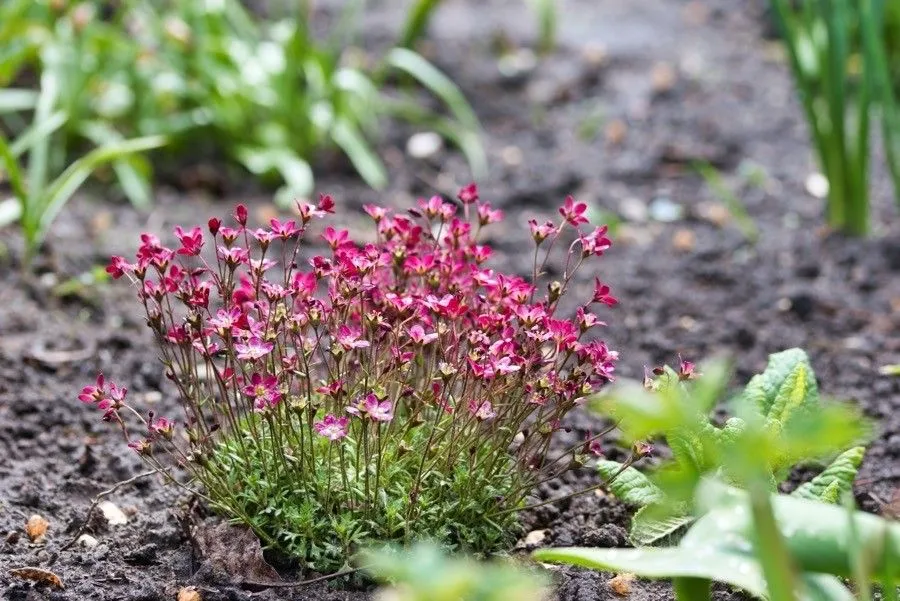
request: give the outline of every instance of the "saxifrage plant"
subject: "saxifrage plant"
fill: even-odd
[[[711,423],[709,414],[718,401],[725,382],[715,378],[720,374],[710,374],[703,383],[694,382],[695,370],[693,364],[683,361],[677,372],[669,367],[658,369],[655,377],[647,376],[645,383],[646,391],[640,391],[638,396],[646,401],[644,411],[656,406],[663,408],[654,426],[645,432],[649,435],[662,435],[673,452],[672,462],[678,469],[703,474],[715,474],[731,484],[744,485],[739,476],[723,464],[721,455],[714,451],[714,447],[732,444],[748,426],[745,418],[731,417],[720,428]],[[767,431],[775,434],[790,426],[791,421],[823,409],[814,374],[805,351],[795,348],[771,355],[765,372],[753,377],[734,403],[734,410],[745,414],[749,412],[764,424]],[[664,492],[636,468],[613,461],[602,460],[597,463],[600,474],[610,482],[608,486],[611,492],[628,504],[640,507],[632,522],[631,540],[636,544],[646,546],[692,521],[687,506],[682,513],[659,518],[659,506],[668,503]],[[836,503],[850,488],[865,451],[864,447],[856,446],[839,455],[824,472],[795,491],[795,495]],[[773,455],[765,464],[767,482],[772,490],[787,478],[794,463],[813,460],[813,456]],[[631,412],[635,402],[625,397],[636,394],[634,390],[611,391],[609,400],[600,403],[604,410],[620,417],[625,428],[640,417]],[[842,446],[829,449],[832,454],[842,451]],[[676,411],[680,419],[668,418]]]
[[[104,419],[119,425],[132,446],[149,465],[166,473],[168,454],[194,478],[186,484],[226,516],[250,526],[268,546],[279,548],[319,572],[339,569],[361,542],[414,540],[424,535],[452,548],[481,553],[504,549],[517,536],[516,515],[536,483],[581,464],[590,440],[549,459],[550,442],[566,413],[611,379],[618,354],[587,334],[603,324],[589,307],[616,305],[608,286],[596,279],[594,293],[571,320],[557,314],[578,268],[610,247],[605,226],[582,232],[587,206],[569,197],[560,209],[561,222],[530,223],[535,247],[531,279],[489,269],[490,247],[477,242],[482,229],[502,219],[502,212],[481,201],[474,184],[459,191],[463,217],[457,216],[457,205],[433,196],[403,216],[373,205],[365,208],[376,224],[376,233],[367,244],[354,242],[347,231],[328,226],[320,233],[329,250],[319,255],[300,243],[315,218],[328,216],[335,204],[327,195],[315,205],[299,204],[300,221],[273,219],[269,228],[250,228],[246,207],[237,207],[235,228],[211,218],[207,228],[175,229],[181,247],[168,249],[153,234],[144,234],[134,263],[115,256],[108,269],[114,277],[128,276],[136,284],[168,376],[178,391],[185,422],[140,413],[125,402],[125,389],[99,379],[79,396],[104,411]],[[545,267],[555,248],[562,250],[566,260],[559,279],[547,281]]]

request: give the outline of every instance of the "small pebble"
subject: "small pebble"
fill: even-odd
[[[177,597],[177,601],[202,601],[202,597],[197,589],[193,587],[184,587],[179,590]]]
[[[680,220],[683,215],[683,207],[665,196],[661,196],[654,199],[649,206],[649,215],[653,220],[666,223],[674,222]]]
[[[89,549],[97,547],[99,543],[98,539],[90,535],[86,534],[82,534],[77,540],[77,544],[81,546]]]
[[[543,542],[546,537],[547,530],[535,530],[528,533],[525,537],[523,542],[527,546],[534,546],[538,545]]]
[[[639,223],[646,222],[648,218],[648,212],[647,205],[641,199],[634,197],[628,197],[619,202],[619,213],[625,220]]]
[[[679,252],[689,252],[695,249],[696,243],[696,236],[692,230],[682,228],[682,229],[677,230],[673,236],[672,243],[674,249]]]
[[[516,167],[522,164],[524,157],[522,150],[518,146],[512,145],[507,145],[501,151],[501,158],[506,165],[510,167]]]
[[[39,514],[33,514],[28,520],[25,527],[25,531],[29,538],[33,542],[40,542],[44,537],[50,525],[48,521]]]
[[[533,51],[525,47],[514,52],[506,53],[498,60],[497,65],[498,70],[502,76],[508,79],[521,79],[533,72],[537,65],[537,59]]]
[[[631,583],[635,580],[635,575],[630,573],[621,573],[613,577],[608,583],[609,588],[617,595],[625,597],[631,594]]]
[[[443,148],[443,140],[436,132],[421,132],[413,135],[407,140],[406,151],[412,157],[418,159],[423,159],[431,157],[438,153]]]
[[[827,197],[829,192],[829,183],[826,177],[822,174],[818,172],[814,172],[808,176],[805,182],[806,191],[812,196],[816,198],[823,199]]]
[[[593,67],[600,67],[608,60],[608,53],[607,48],[600,44],[587,44],[582,49],[582,57],[587,64]]]
[[[670,92],[675,86],[677,79],[677,75],[675,69],[669,63],[659,62],[654,65],[651,71],[651,84],[653,91],[656,95],[661,95]]]
[[[698,216],[704,220],[718,227],[722,227],[726,225],[730,219],[731,215],[727,207],[720,203],[715,202],[700,204],[697,209]]]
[[[604,132],[606,143],[611,146],[617,146],[622,144],[627,136],[628,130],[626,123],[620,119],[614,119],[607,124]]]
[[[113,526],[118,525],[123,525],[128,522],[128,518],[124,512],[120,508],[110,501],[102,501],[98,506],[100,510],[101,510],[109,525]]]

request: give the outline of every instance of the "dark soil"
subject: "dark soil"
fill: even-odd
[[[608,317],[607,340],[621,352],[621,377],[639,377],[644,366],[674,361],[678,353],[697,359],[724,353],[736,359],[738,384],[763,367],[768,353],[799,345],[809,351],[825,394],[855,400],[879,425],[857,482],[856,500],[870,512],[900,484],[900,378],[878,375],[880,365],[900,362],[900,224],[884,174],[876,169],[874,237],[866,240],[848,239],[821,229],[823,203],[805,192],[804,181],[813,168],[806,132],[786,68],[766,35],[760,6],[746,0],[568,0],[560,3],[561,47],[529,73],[513,78],[500,76],[491,52],[499,43],[528,44],[533,28],[520,0],[481,3],[447,0],[434,24],[428,47],[431,57],[458,81],[482,118],[493,172],[482,184],[482,195],[507,212],[506,228],[494,234],[497,264],[524,271],[524,220],[533,214],[550,216],[568,192],[603,212],[623,215],[613,250],[601,261],[603,278],[613,284],[621,303]],[[18,271],[18,239],[6,230],[2,239],[10,249],[0,275],[0,532],[0,578],[6,599],[171,600],[182,586],[196,585],[206,599],[362,600],[370,595],[322,586],[269,590],[229,584],[216,566],[200,561],[184,525],[188,515],[200,519],[181,494],[153,479],[142,479],[107,497],[129,515],[128,524],[110,527],[97,515],[86,530],[100,542],[95,548],[63,548],[80,527],[93,495],[143,470],[137,458],[75,395],[101,369],[150,405],[164,408],[174,403],[127,283],[86,289],[81,296],[57,297],[50,289],[117,254],[132,254],[139,231],[167,232],[175,223],[201,223],[240,200],[249,202],[259,217],[273,210],[265,193],[220,199],[162,189],[153,213],[145,217],[118,203],[77,199],[58,221],[36,278],[26,282]],[[393,171],[390,191],[378,196],[340,168],[321,176],[318,187],[336,196],[350,226],[363,222],[357,207],[373,200],[402,207],[414,196],[451,191],[468,179],[462,159],[446,150],[429,162],[404,158],[405,131],[394,129],[387,136],[381,152]],[[590,494],[524,514],[526,531],[547,529],[544,545],[624,545],[630,512],[613,498]],[[759,228],[759,241],[751,244],[734,222],[716,219],[722,203],[691,166],[697,160],[716,166]],[[560,601],[590,601],[614,598],[605,574],[563,568],[555,572]],[[33,586],[7,573],[23,565],[50,569],[66,583],[63,592]],[[373,6],[366,26],[378,44],[399,24],[399,7]],[[540,498],[554,497],[597,483],[596,475],[575,473],[540,488]],[[27,518],[37,512],[51,525],[44,542],[32,545],[22,531]],[[634,599],[671,598],[667,584],[634,582]],[[598,420],[584,414],[572,417],[570,440],[597,428]],[[653,220],[673,204],[683,213],[671,223]],[[759,167],[763,181],[753,183],[745,176],[748,160]],[[608,439],[609,456],[622,455]]]

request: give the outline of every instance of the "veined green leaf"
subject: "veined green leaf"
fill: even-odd
[[[671,535],[694,520],[694,516],[688,514],[663,517],[656,516],[652,505],[641,507],[633,516],[629,537],[632,543],[637,546],[648,546]]]
[[[764,372],[753,377],[748,384],[742,396],[743,401],[756,404],[761,415],[768,416],[778,394],[785,380],[798,364],[809,366],[809,360],[804,350],[793,348],[770,355],[767,366]],[[814,388],[815,383],[810,367],[809,373]]]
[[[664,496],[662,491],[641,472],[632,466],[624,467],[622,463],[606,460],[599,460],[596,467],[602,478],[608,482],[607,489],[626,504],[642,507],[662,500]]]
[[[849,449],[840,455],[820,474],[810,481],[803,484],[792,493],[795,496],[812,500],[819,500],[832,503],[837,503],[845,492],[850,492],[858,469],[862,462],[866,448],[859,446]]]
[[[817,404],[818,400],[818,393],[813,373],[808,364],[798,363],[787,376],[780,387],[767,416],[767,427],[779,430],[795,415],[801,411]]]

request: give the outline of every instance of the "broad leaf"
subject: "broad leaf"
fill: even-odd
[[[797,497],[834,503],[838,502],[843,494],[852,490],[852,485],[865,453],[865,448],[860,446],[851,448],[840,455],[820,474],[810,481],[801,485],[792,494]]]
[[[648,546],[671,535],[694,520],[694,516],[688,515],[677,515],[666,517],[658,517],[655,512],[656,506],[649,505],[641,508],[633,516],[629,537],[632,543],[637,546]]]
[[[597,463],[598,472],[605,480],[610,481],[606,488],[618,498],[627,504],[642,507],[662,500],[664,496],[661,490],[646,477],[642,472],[631,466],[623,468],[623,464],[614,461],[602,460]]]
[[[767,366],[764,372],[752,378],[743,392],[742,399],[755,405],[762,416],[769,416],[771,408],[775,401],[777,396],[789,374],[799,365],[810,366],[809,360],[804,350],[793,348],[770,355]],[[813,369],[808,369],[811,378]],[[814,379],[811,388],[815,387]]]

